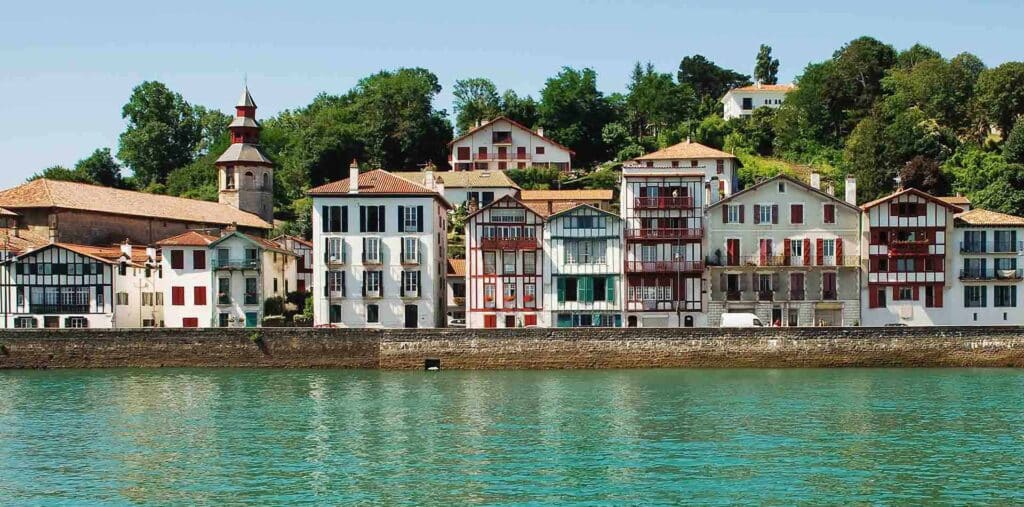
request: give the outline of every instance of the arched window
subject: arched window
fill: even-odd
[[[270,189],[270,178],[269,174],[265,172],[263,175],[262,180],[263,178],[263,183],[262,190],[267,191]]]
[[[246,188],[251,189],[255,188],[255,178],[253,172],[247,171],[245,175]]]
[[[225,171],[225,189],[235,189],[235,179],[233,166],[228,166]]]

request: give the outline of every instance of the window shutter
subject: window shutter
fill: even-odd
[[[780,286],[780,275],[778,271],[772,273],[772,276],[771,281],[772,285],[771,287],[772,291],[778,291]]]
[[[417,277],[417,297],[423,296],[422,295],[423,279],[420,275],[420,271],[416,271]]]
[[[324,274],[324,286],[323,290],[324,294],[324,297],[329,297],[329,287],[330,271],[325,271]]]
[[[815,253],[816,257],[816,265],[823,265],[823,238],[817,238],[816,241]]]
[[[722,223],[728,223],[728,215],[729,205],[723,205],[722,208]]]
[[[811,256],[810,239],[806,237],[803,241],[803,264],[806,266],[810,265]]]
[[[739,223],[744,223],[745,219],[745,206],[741,203],[739,206]]]
[[[845,265],[843,263],[843,245],[842,238],[835,238],[835,249],[836,265],[839,266]]]
[[[367,238],[363,237],[362,240],[362,256],[361,254],[362,263],[366,264],[365,263],[367,259],[367,254],[366,256],[367,248]]]
[[[727,292],[728,289],[727,284],[727,274],[723,272],[721,272],[719,278],[719,285],[720,291],[725,292]]]
[[[424,207],[421,205],[417,207],[417,232],[423,232],[424,228]]]
[[[400,297],[405,297],[405,289],[406,283],[408,276],[408,272],[403,271],[402,273],[401,271],[400,282]]]
[[[378,219],[378,232],[386,232],[386,223],[385,210],[385,206],[382,205],[378,206],[378,211],[377,215]]]
[[[912,289],[912,296],[914,301],[917,301],[919,298],[919,287],[918,285],[914,285]]]
[[[364,272],[364,275],[362,281],[362,296],[365,297],[367,293],[367,279],[369,275],[369,272]]]
[[[934,306],[939,308],[943,307],[943,287],[940,285],[936,285],[934,291],[933,300],[934,298]]]
[[[348,206],[340,206],[341,212],[341,232],[348,232]]]
[[[896,201],[892,201],[891,203],[890,201],[890,217],[898,217],[899,215],[899,207],[897,202]]]
[[[613,277],[607,277],[605,283],[606,301],[611,302],[615,302],[615,283],[616,279]]]
[[[565,278],[560,276],[557,280],[557,296],[558,302],[563,303],[565,302],[565,293],[566,289],[565,285]]]
[[[772,220],[772,224],[778,224],[778,216],[779,212],[778,205],[774,203],[771,208]]]
[[[869,294],[869,308],[875,308],[879,307],[878,292],[874,287],[870,287],[868,292]]]
[[[792,204],[791,207],[791,223],[796,224],[803,224],[803,204]]]
[[[784,264],[788,266],[791,264],[791,240],[787,237],[784,241],[784,252],[783,250]]]
[[[405,251],[405,238],[400,238],[400,263],[405,263],[406,256]]]
[[[360,232],[367,232],[366,213],[366,206],[359,206],[360,216]]]
[[[755,224],[760,224],[760,205],[755,204],[753,210],[754,211],[753,222]]]
[[[981,306],[983,307],[987,307],[987,286],[981,285],[979,288],[981,292]]]
[[[322,208],[321,218],[322,230],[323,233],[329,232],[329,207],[325,205]]]
[[[1016,290],[1016,286],[1010,286],[1010,306],[1012,307],[1016,307],[1017,305]]]
[[[397,206],[397,216],[398,214],[397,231],[400,232],[405,232],[404,225],[404,214],[405,206]]]
[[[759,239],[759,255],[760,265],[764,266],[766,263],[768,254],[767,251],[767,245],[765,239]]]

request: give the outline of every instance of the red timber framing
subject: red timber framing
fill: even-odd
[[[466,265],[467,273],[466,304],[467,312],[483,314],[484,327],[505,327],[507,317],[514,314],[517,324],[534,325],[538,313],[543,311],[543,260],[542,243],[544,218],[516,199],[506,196],[468,216],[466,228]]]
[[[625,229],[624,269],[626,281],[624,293],[627,311],[645,311],[660,312],[681,310],[698,312],[703,310],[702,305],[704,258],[701,245],[704,236],[703,213],[705,194],[703,177],[691,175],[647,175],[624,175],[624,193],[630,197],[623,199],[621,213]]]
[[[946,262],[953,215],[961,209],[916,189],[907,189],[861,206],[868,220],[868,287],[868,308],[877,308],[904,301],[923,301],[925,307],[942,307],[945,282],[948,277]]]

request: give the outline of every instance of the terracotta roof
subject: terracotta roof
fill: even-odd
[[[49,244],[49,240],[46,238],[30,231],[21,229],[16,231],[9,229],[2,229],[0,233],[0,249],[7,250],[16,254],[36,249]]]
[[[559,215],[566,214],[578,208],[587,208],[594,211],[617,218],[617,220],[620,216],[610,211],[604,210],[587,203],[569,203],[569,206],[552,213],[548,218],[550,220]]]
[[[158,241],[155,244],[159,246],[206,246],[218,239],[218,237],[194,231],[187,231],[187,232]]]
[[[4,208],[0,208],[0,215],[5,216],[19,216],[19,214],[10,210]]]
[[[815,188],[804,182],[792,177],[783,174],[779,174],[771,178],[766,179],[748,187],[738,192],[731,194],[708,206],[708,209],[730,202],[735,199],[763,186],[780,179],[785,180],[802,188],[811,193],[817,194],[825,198],[848,207],[859,212],[860,210],[857,205],[849,203],[843,199],[836,196]]]
[[[542,217],[546,217],[548,214],[546,210],[546,203],[525,203],[509,195],[506,195],[481,208],[467,216],[467,220],[487,209],[494,207],[498,204],[507,200],[516,203],[521,207],[530,211]]]
[[[662,160],[691,159],[712,158],[716,159],[727,158],[736,158],[734,155],[688,140],[682,142],[642,156],[633,160]]]
[[[958,206],[966,205],[970,205],[970,200],[965,196],[939,196],[937,198],[947,203],[952,204]]]
[[[0,192],[0,206],[16,210],[22,208],[57,208],[132,216],[139,216],[177,221],[226,225],[234,223],[240,226],[267,229],[273,227],[255,215],[225,204],[118,189],[82,183],[40,178]]]
[[[463,139],[470,136],[478,131],[487,127],[499,121],[505,120],[515,127],[528,132],[535,137],[542,139],[569,152],[573,155],[575,155],[574,151],[566,146],[559,143],[547,137],[541,136],[531,129],[505,116],[500,116],[484,123],[480,126],[470,130],[449,143],[450,146]]]
[[[106,246],[95,246],[66,243],[53,243],[53,245],[111,264],[118,262],[122,254],[120,245]],[[139,266],[143,266],[150,260],[148,256],[146,247],[140,246],[132,245],[130,262],[134,265]],[[159,261],[160,255],[158,251],[153,262]]]
[[[760,91],[787,92],[794,90],[797,87],[793,84],[753,84],[748,86],[733,88],[726,94],[733,92],[756,92]]]
[[[284,247],[284,246],[281,242],[285,239],[290,239],[308,247],[313,249],[313,243],[310,241],[300,237],[292,235],[280,235],[271,239]]]
[[[263,249],[287,255],[298,256],[293,252],[285,249],[279,244],[272,240],[234,231],[235,232],[228,233],[214,239],[208,246],[212,246],[233,236],[241,237],[250,241]]]
[[[972,209],[955,216],[955,225],[961,225],[984,226],[1017,226],[1024,227],[1024,218],[1012,215],[981,209]]]
[[[217,164],[242,163],[264,165],[272,165],[272,161],[267,157],[257,145],[246,143],[236,143],[229,146],[218,158],[215,162]]]
[[[613,198],[613,191],[605,189],[581,189],[577,190],[523,190],[520,194],[520,199],[525,202],[538,200],[551,201],[560,201],[564,200],[579,201],[610,200]]]
[[[360,172],[358,176],[358,194],[349,194],[349,178],[325,184],[309,190],[308,194],[314,196],[339,196],[377,194],[384,195],[430,196],[439,199],[447,209],[452,206],[439,194],[423,186],[380,169],[364,172]]]
[[[529,203],[523,202],[521,204],[526,208],[538,215],[545,218],[550,214],[557,211],[553,210],[549,211],[547,202],[544,202],[533,201]],[[571,206],[576,203],[564,203],[564,202],[558,204],[561,206]]]
[[[504,187],[519,188],[503,171],[474,170],[472,171],[439,171],[434,173],[436,177],[440,177],[443,181],[445,188],[497,187]],[[424,185],[425,172],[395,172],[390,173],[419,185]]]
[[[953,204],[944,201],[923,191],[913,188],[908,188],[866,203],[860,206],[862,210],[866,210],[875,206],[904,194],[913,194],[930,201],[945,207],[956,213],[961,212],[961,208]]]
[[[466,263],[465,259],[458,259],[449,258],[447,261],[447,273],[448,275],[464,277],[466,274]]]

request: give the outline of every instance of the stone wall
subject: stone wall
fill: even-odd
[[[1013,327],[905,328],[633,329],[597,329],[391,330],[283,328],[261,329],[15,330],[0,331],[0,368],[97,367],[339,367],[399,369],[422,369],[426,359],[439,359],[443,369],[716,367],[968,366],[1024,367],[1024,328]]]

